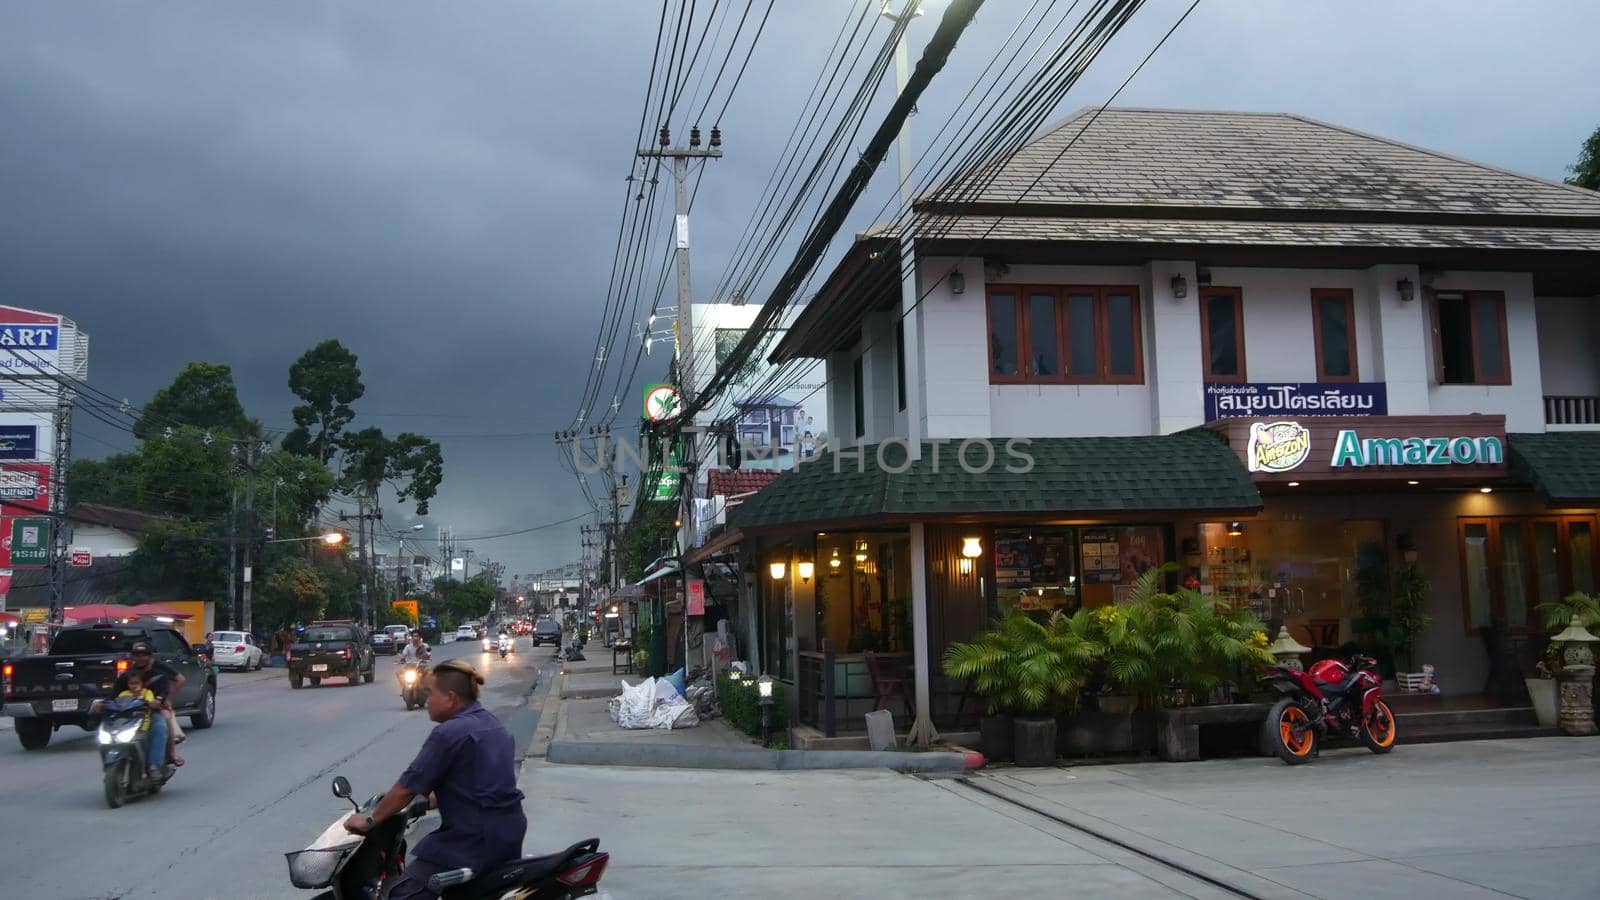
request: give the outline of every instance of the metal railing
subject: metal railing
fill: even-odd
[[[1600,396],[1554,395],[1545,395],[1544,400],[1546,424],[1562,426],[1591,426],[1600,427]]]

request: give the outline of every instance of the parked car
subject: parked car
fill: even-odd
[[[237,631],[218,631],[210,634],[207,639],[211,645],[212,661],[216,666],[244,671],[252,669],[260,670],[264,664],[264,653],[256,643],[253,634]]]
[[[67,724],[94,731],[99,720],[93,702],[108,697],[117,676],[129,667],[128,649],[140,639],[151,643],[157,659],[184,675],[184,685],[172,702],[177,714],[190,716],[192,726],[199,729],[209,728],[215,717],[216,675],[179,633],[170,628],[135,625],[98,624],[64,628],[56,635],[47,655],[11,657],[0,666],[0,691],[5,715],[12,716],[18,739],[26,750],[44,749],[55,730]]]
[[[380,654],[389,655],[395,653],[397,649],[397,645],[394,639],[387,631],[379,630],[370,633],[370,641],[374,654]]]
[[[345,677],[352,686],[364,681],[371,684],[375,678],[375,658],[370,640],[364,628],[350,621],[313,622],[289,648],[288,656],[289,680],[292,688],[299,689],[307,679],[315,687],[326,677]]]
[[[534,647],[538,647],[545,643],[560,647],[562,630],[560,625],[553,619],[544,616],[534,625],[531,639]]]

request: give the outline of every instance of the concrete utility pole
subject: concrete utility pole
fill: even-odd
[[[66,519],[65,475],[71,461],[72,416],[76,393],[62,385],[54,413],[54,463],[49,478],[51,525],[50,567],[51,571],[51,602],[50,619],[54,620],[64,613],[65,579],[71,536],[70,524]]]
[[[702,150],[699,127],[691,128],[688,148],[672,148],[669,128],[663,124],[659,132],[659,147],[641,149],[637,154],[644,158],[671,158],[673,166],[676,217],[675,222],[677,284],[677,311],[679,319],[678,366],[682,392],[686,401],[692,401],[696,395],[694,356],[695,334],[693,326],[689,229],[689,201],[686,183],[689,159],[716,159],[722,157],[720,128],[712,128],[708,146]],[[685,552],[691,547],[694,533],[693,511],[699,431],[691,421],[682,429],[686,442],[684,460],[688,469],[680,501],[681,513],[680,545]]]
[[[242,585],[242,614],[240,619],[242,630],[250,632],[253,626],[253,549],[256,538],[256,507],[255,503],[257,471],[260,450],[267,445],[257,439],[236,443],[234,449],[236,455],[242,443],[245,457],[243,463],[247,476],[245,522],[245,538],[243,542]]]
[[[238,606],[238,556],[237,533],[239,490],[236,484],[231,490],[228,530],[229,550],[229,578],[227,592],[227,611],[226,624],[228,629],[234,629],[238,625],[240,613]]]
[[[370,628],[372,621],[372,583],[376,571],[369,566],[369,556],[367,550],[367,531],[366,522],[382,520],[381,508],[375,508],[373,512],[367,512],[366,498],[358,496],[358,513],[354,515],[339,513],[340,521],[356,521],[358,530],[358,563],[361,576],[361,624]]]

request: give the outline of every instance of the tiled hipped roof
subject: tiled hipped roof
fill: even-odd
[[[779,473],[766,470],[745,470],[713,469],[708,472],[708,495],[732,497],[759,491],[777,478]]]
[[[1600,433],[1586,432],[1553,432],[1549,433],[1508,433],[1509,457],[1512,479],[1530,484],[1552,504],[1586,504],[1600,502]]]
[[[1241,511],[1259,509],[1262,500],[1243,466],[1218,433],[1193,430],[1167,436],[1035,439],[1016,446],[1034,459],[1031,472],[1007,472],[1020,461],[1006,454],[1007,438],[994,438],[995,462],[986,472],[971,474],[958,461],[954,442],[938,447],[938,471],[934,472],[934,444],[924,444],[922,457],[903,473],[888,472],[877,466],[876,446],[863,447],[861,468],[851,456],[830,454],[782,475],[769,487],[729,513],[729,525],[741,529],[886,517],[908,518],[998,514],[1097,514],[1191,509]],[[898,446],[884,451],[889,466],[898,468],[904,453]],[[987,454],[973,447],[966,459],[975,468]]]
[[[971,202],[1025,202],[1055,205],[1190,207],[1218,210],[1324,210],[1448,214],[1457,216],[1510,215],[1595,217],[1600,227],[1600,193],[1511,172],[1291,114],[1119,108],[1099,112],[1087,107],[1041,134],[1008,159],[995,162],[1001,172]]]

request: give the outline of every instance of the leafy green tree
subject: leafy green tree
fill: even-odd
[[[323,617],[330,599],[330,583],[323,569],[303,559],[287,558],[277,564],[264,581],[256,599],[257,605],[255,616],[263,623],[280,624],[304,623]]]
[[[355,416],[350,404],[365,394],[357,356],[336,340],[327,340],[303,354],[289,369],[289,389],[304,402],[291,410],[296,426],[283,440],[285,450],[312,457],[325,464],[329,463],[337,449],[340,435]]]
[[[1570,169],[1572,177],[1568,179],[1568,183],[1592,190],[1600,191],[1600,128],[1597,128],[1586,140],[1581,148],[1578,160]]]
[[[399,501],[413,500],[418,515],[425,515],[442,479],[442,451],[436,442],[412,433],[402,433],[391,440],[375,427],[344,435],[339,444],[344,451],[342,478],[345,486],[371,501],[376,500],[380,488],[386,483],[393,488]]]
[[[443,609],[449,621],[457,623],[471,619],[481,619],[487,615],[496,596],[496,588],[481,577],[474,577],[464,582],[443,581],[438,584],[439,608]]]
[[[134,435],[143,441],[162,433],[166,428],[185,425],[216,432],[220,438],[254,435],[260,428],[247,418],[238,397],[230,365],[204,362],[191,362],[184,367],[171,384],[158,390],[133,426]]]

